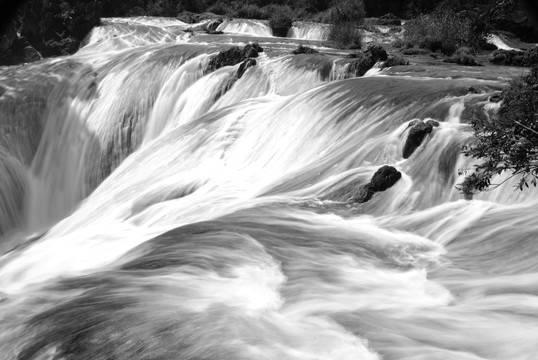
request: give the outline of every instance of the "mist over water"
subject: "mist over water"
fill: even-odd
[[[265,23],[238,19],[222,24],[223,37],[192,36],[183,22],[154,18],[108,19],[91,33],[78,54],[0,70],[0,251],[0,359],[38,360],[113,359],[257,359],[532,360],[538,356],[538,241],[538,195],[535,189],[517,192],[510,181],[467,202],[454,186],[462,181],[457,169],[472,168],[472,161],[461,156],[459,147],[471,139],[470,112],[477,111],[488,117],[497,110],[487,99],[505,86],[507,78],[483,68],[454,80],[452,68],[426,75],[422,69],[398,75],[381,68],[364,78],[352,78],[346,66],[329,56],[289,55],[294,45],[278,44]],[[232,46],[259,39],[266,52],[238,79],[239,64],[207,72],[210,57]],[[360,205],[348,202],[355,192],[383,165],[395,166],[403,177],[393,186]],[[438,120],[439,124],[408,159],[402,157],[410,120]],[[308,25],[288,36],[297,39],[320,38],[325,30]],[[482,94],[468,94],[469,85],[483,89]]]

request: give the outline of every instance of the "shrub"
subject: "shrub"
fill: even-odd
[[[254,5],[243,5],[235,12],[234,17],[249,19],[268,19],[267,13],[263,11],[258,7]]]
[[[485,117],[477,117],[472,120],[476,141],[462,149],[463,154],[482,160],[480,164],[476,165],[474,173],[470,174],[459,187],[464,194],[470,194],[487,189],[491,184],[491,180],[494,175],[507,171],[513,176],[519,176],[520,180],[517,188],[521,190],[530,184],[536,186],[538,181],[538,123],[537,119],[538,107],[538,65],[534,65],[529,74],[520,78],[513,80],[510,87],[503,92],[503,101],[496,117],[492,119]]]
[[[445,62],[454,63],[461,65],[470,66],[480,66],[480,64],[476,62],[475,58],[474,57],[475,54],[470,48],[466,47],[462,47],[457,50],[453,56],[449,58],[444,60]]]
[[[416,48],[408,48],[401,51],[401,53],[405,55],[425,55],[429,53],[429,50]]]
[[[273,32],[273,35],[281,37],[286,37],[289,30],[292,26],[293,20],[293,13],[292,9],[288,6],[268,6],[263,9],[271,15],[269,19],[269,24]]]
[[[404,37],[405,41],[434,52],[440,51],[447,55],[451,55],[460,47],[464,46],[477,47],[476,43],[485,36],[481,33],[476,35],[472,19],[467,16],[463,13],[457,13],[450,8],[442,7],[428,15],[421,15],[416,18],[409,21],[404,26],[405,30]]]
[[[345,22],[347,23],[334,24],[332,27],[328,37],[329,46],[340,49],[360,49],[362,46],[362,35],[357,27],[353,23]]]
[[[503,50],[501,49],[494,51],[490,60],[493,63],[499,65],[522,66],[531,66],[538,63],[538,48],[534,47],[525,51],[507,50]]]
[[[229,11],[229,9],[221,3],[219,2],[217,2],[209,7],[207,10],[209,12],[219,15],[226,15]]]
[[[362,36],[358,27],[363,23],[364,16],[365,14],[362,0],[337,0],[334,4],[330,11],[330,18],[333,25],[328,37],[329,45],[341,49],[360,49],[362,45]]]

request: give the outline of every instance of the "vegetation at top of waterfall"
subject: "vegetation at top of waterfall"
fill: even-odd
[[[373,28],[378,25],[399,26],[401,18],[414,18],[405,24],[404,38],[400,45],[404,47],[401,53],[412,54],[421,51],[442,51],[448,54],[463,46],[473,49],[487,47],[483,34],[493,29],[511,32],[523,41],[538,42],[538,29],[533,24],[526,9],[521,6],[522,0],[402,0],[195,0],[60,0],[56,1],[26,0],[16,17],[5,25],[0,37],[0,64],[13,64],[37,60],[44,56],[56,56],[75,52],[86,35],[104,17],[141,16],[167,16],[190,22],[221,16],[269,20],[275,34],[284,36],[294,20],[311,20],[334,24],[329,45],[341,48],[359,48],[361,44],[360,34],[356,28],[357,23],[364,29]],[[503,63],[520,63],[528,67],[519,54],[499,53],[494,57],[495,61]],[[382,17],[376,21],[361,22],[366,15]]]
[[[487,42],[486,35],[494,30],[503,30],[513,33],[522,40],[531,41],[538,41],[538,31],[535,24],[514,19],[518,16],[528,20],[517,0],[495,1],[475,1],[465,2],[457,0],[444,0],[435,7],[431,13],[418,12],[414,18],[405,23],[404,27],[405,31],[403,39],[398,45],[407,49],[412,48],[419,48],[434,52],[441,52],[446,55],[453,55],[459,48],[468,49],[464,54],[460,53],[448,61],[468,65],[474,65],[472,54],[475,50],[493,50],[492,45]]]
[[[362,36],[359,27],[363,22],[365,15],[364,5],[362,0],[336,0],[332,7],[330,9],[330,21],[332,25],[328,38],[328,45],[334,48],[343,49],[360,49],[362,46]]]
[[[475,166],[475,171],[466,177],[460,187],[464,194],[471,194],[476,191],[482,191],[495,184],[491,183],[493,176],[506,172],[511,173],[511,177],[519,176],[518,188],[521,190],[530,184],[536,186],[538,182],[538,64],[535,64],[528,75],[513,80],[509,88],[502,92],[502,102],[496,117],[490,119],[483,116],[476,116],[472,119],[475,141],[463,148],[463,154],[482,160],[479,164]]]

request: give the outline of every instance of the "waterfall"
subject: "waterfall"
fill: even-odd
[[[462,156],[459,148],[473,138],[469,115],[492,116],[500,106],[487,100],[507,84],[480,68],[470,77],[451,78],[452,69],[396,75],[378,66],[365,77],[353,78],[336,57],[325,55],[296,55],[268,50],[259,54],[255,64],[238,77],[239,64],[210,69],[211,57],[235,45],[267,35],[267,23],[242,21],[223,23],[223,38],[182,36],[186,25],[170,18],[110,19],[94,30],[77,54],[1,70],[0,130],[0,359],[253,359],[511,359],[526,360],[538,353],[536,276],[538,190],[513,191],[514,179],[467,202],[455,186],[463,180],[458,169],[471,169],[476,161]],[[362,203],[349,201],[383,165],[390,165],[402,174],[397,183]],[[409,156],[403,157],[410,126],[418,121],[439,122]],[[468,93],[469,86],[480,87],[481,93]],[[506,173],[493,180],[501,183]]]
[[[293,25],[290,29],[287,36],[290,38],[293,38],[307,40],[322,41],[327,40],[330,29],[330,25],[317,23],[307,22],[300,22],[298,21],[293,23]]]
[[[272,37],[273,35],[272,31],[267,21],[261,20],[237,19],[231,19],[223,22],[217,29],[217,31],[221,31],[225,33],[240,34],[259,37]]]

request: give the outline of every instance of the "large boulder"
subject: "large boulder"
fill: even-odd
[[[370,184],[370,188],[375,192],[385,191],[387,189],[391,187],[401,178],[401,174],[398,170],[391,166],[385,165],[378,169],[374,174],[371,179]]]
[[[242,49],[236,46],[231,47],[230,49],[219,52],[219,54],[215,56],[210,60],[206,73],[213,71],[225,66],[232,66],[241,63],[241,65],[236,76],[239,78],[243,75],[246,69],[257,64],[256,60],[254,58],[258,58],[259,52],[263,52],[263,48],[257,43],[251,43],[253,44],[248,44],[244,47]]]
[[[356,76],[362,76],[369,70],[379,61],[385,61],[388,59],[388,55],[382,46],[376,44],[372,44],[364,51],[348,55],[349,58],[354,58],[355,60],[350,63],[349,71]]]
[[[391,166],[384,165],[375,172],[371,179],[369,183],[364,185],[360,186],[353,196],[352,195],[351,201],[355,203],[363,203],[368,201],[372,198],[375,193],[384,191],[394,185],[401,178],[402,174],[398,170]]]
[[[410,157],[413,153],[421,144],[426,135],[432,132],[433,128],[432,123],[425,123],[421,121],[414,121],[414,124],[410,127],[403,151],[403,157],[406,159]]]

